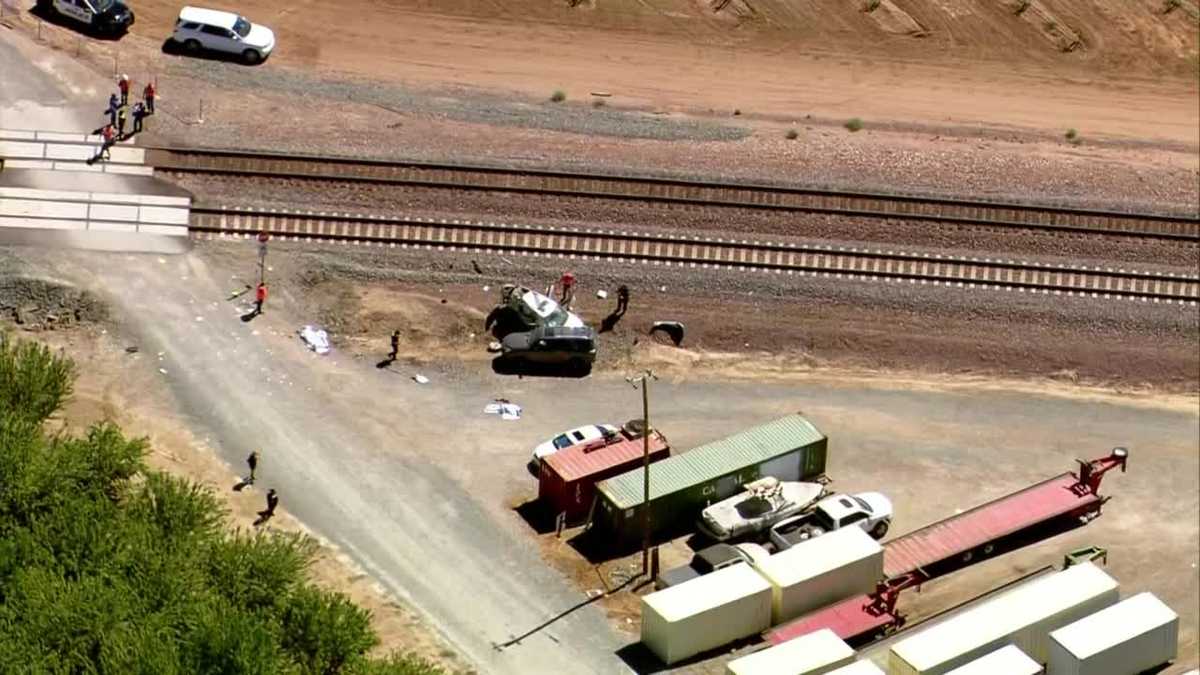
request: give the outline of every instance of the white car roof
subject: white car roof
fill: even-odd
[[[179,19],[185,22],[200,23],[232,30],[238,18],[237,14],[225,11],[185,6],[180,10]]]

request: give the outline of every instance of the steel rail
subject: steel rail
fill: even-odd
[[[584,230],[475,221],[442,220],[197,206],[192,209],[189,228],[194,237],[252,237],[264,231],[281,240],[312,240],[425,249],[448,249],[650,263],[720,269],[748,269],[785,273],[930,283],[970,287],[994,287],[1025,291],[1190,303],[1200,302],[1200,276],[1120,269],[1055,265],[1009,260],[965,258],[915,253],[741,240],[730,240],[608,230]]]
[[[1046,232],[1063,235],[1116,237],[1200,244],[1200,217],[1085,209],[922,196],[785,187],[742,183],[725,184],[676,179],[473,166],[185,148],[149,148],[148,162],[161,172],[169,173],[394,185],[423,188],[515,193],[550,197],[650,203],[662,206],[704,209],[740,209],[924,221],[952,225]]]

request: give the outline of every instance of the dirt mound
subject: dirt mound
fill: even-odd
[[[51,280],[24,276],[0,276],[0,319],[10,319],[27,329],[53,329],[59,326],[67,326],[81,322],[95,322],[103,320],[109,315],[106,305],[90,292]]]

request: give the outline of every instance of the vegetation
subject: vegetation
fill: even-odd
[[[1033,3],[1033,0],[1018,0],[1017,4],[1014,10],[1014,14],[1020,16],[1030,8]]]
[[[1162,14],[1168,14],[1177,9],[1182,8],[1182,0],[1165,0],[1163,5]]]
[[[567,97],[565,91],[561,90],[555,90],[552,94],[550,98],[551,101],[556,103],[565,101]]]
[[[799,137],[799,132],[795,129],[789,129],[786,133],[786,139],[793,140]]]
[[[845,128],[851,132],[856,132],[861,130],[864,125],[863,121],[859,118],[852,118],[844,123]]]
[[[879,8],[882,0],[866,0],[863,7],[863,11],[869,13],[874,11]]]
[[[1064,136],[1069,142],[1076,143],[1080,142],[1079,134],[1077,130],[1073,128],[1066,129]]]
[[[434,675],[440,671],[425,662],[398,654],[379,661],[365,655],[378,641],[367,613],[340,594],[313,588],[305,579],[313,544],[299,535],[228,533],[225,514],[216,496],[204,486],[146,469],[146,441],[126,438],[114,424],[99,424],[80,437],[46,432],[45,423],[72,392],[73,363],[32,342],[17,342],[0,335],[0,672],[205,673]]]

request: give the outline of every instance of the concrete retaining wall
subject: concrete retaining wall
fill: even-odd
[[[187,238],[190,201],[187,197],[149,195],[96,193],[0,187],[0,228],[24,228],[86,231],[90,230],[126,232],[183,237]]]

